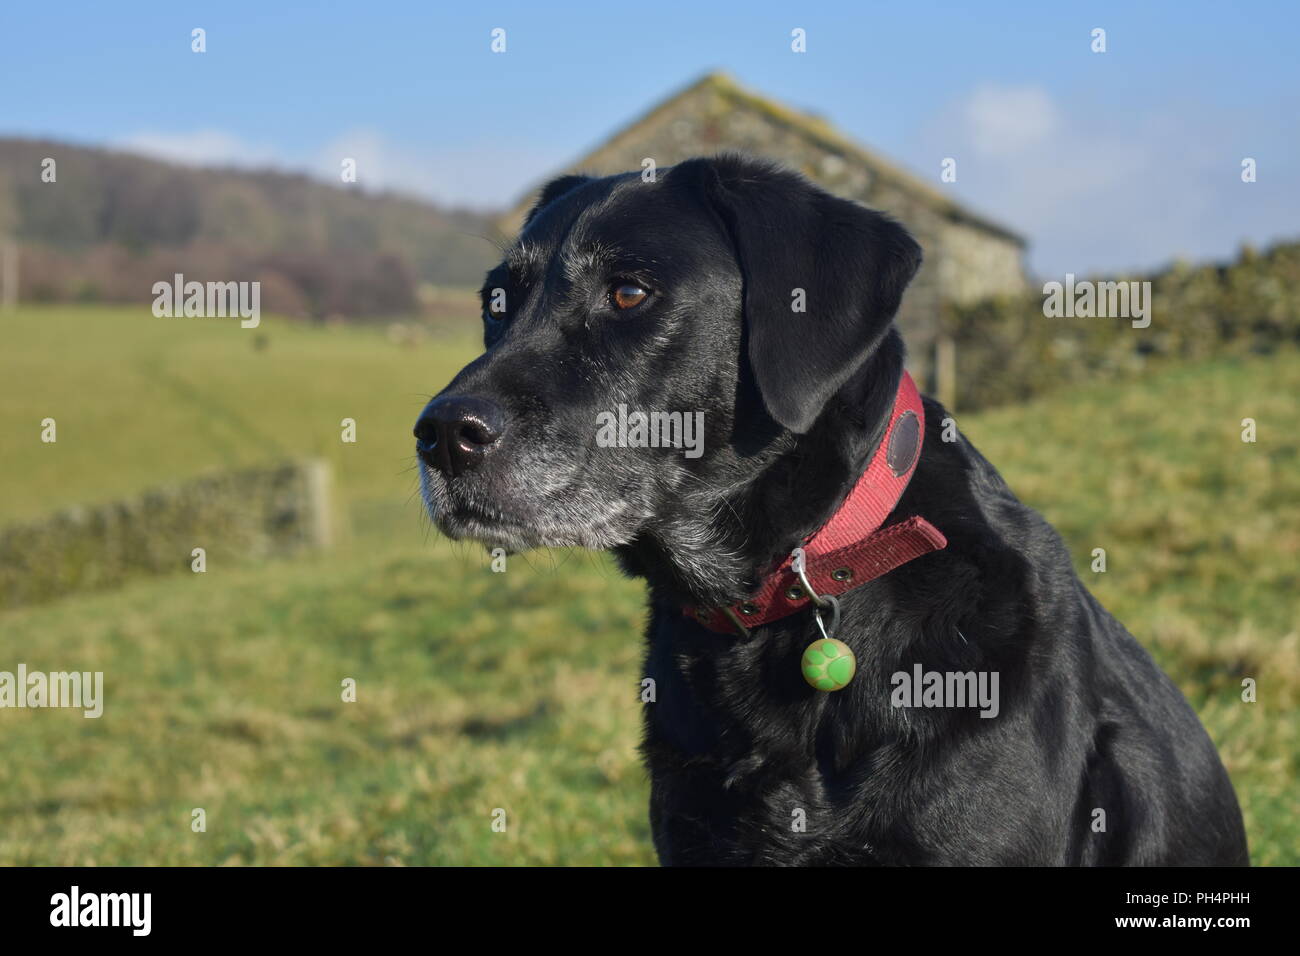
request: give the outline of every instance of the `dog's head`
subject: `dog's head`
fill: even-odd
[[[902,227],[883,215],[828,194],[794,173],[755,160],[727,156],[683,162],[648,182],[633,173],[603,178],[566,176],[549,183],[502,262],[489,273],[482,290],[485,351],[427,405],[415,428],[424,496],[434,521],[448,535],[512,549],[574,545],[602,549],[627,545],[672,515],[680,534],[705,533],[682,526],[682,503],[693,501],[699,522],[811,431],[829,402],[877,349],[920,262],[920,248]]]

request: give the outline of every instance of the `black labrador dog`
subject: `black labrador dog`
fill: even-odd
[[[764,161],[723,156],[682,162],[656,176],[563,177],[547,185],[518,237],[483,285],[485,351],[428,404],[415,428],[424,498],[441,531],[512,551],[553,545],[605,549],[649,586],[644,754],[652,779],[651,816],[656,851],[664,864],[814,864],[1099,865],[1248,864],[1244,827],[1234,792],[1214,746],[1181,693],[1080,582],[1058,533],[1020,501],[931,398],[907,406],[903,344],[892,321],[922,253],[900,224]],[[836,545],[873,551],[853,563],[832,553],[815,569],[799,551],[832,523],[840,529]],[[703,422],[694,444],[648,439],[645,420],[655,412],[659,424]],[[847,497],[884,488],[879,514],[856,524]],[[920,548],[898,548],[920,522],[929,531]]]

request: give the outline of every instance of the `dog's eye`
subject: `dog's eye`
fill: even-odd
[[[619,282],[610,288],[609,299],[614,308],[621,310],[630,309],[642,303],[650,295],[649,291],[639,284],[632,282]]]

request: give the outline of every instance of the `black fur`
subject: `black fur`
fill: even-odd
[[[511,548],[575,544],[612,550],[625,570],[648,580],[650,610],[645,675],[655,680],[656,702],[647,705],[644,755],[652,777],[651,815],[656,849],[665,864],[1246,864],[1246,841],[1235,795],[1213,745],[1180,692],[1079,581],[1058,534],[1012,494],[995,470],[967,440],[941,441],[942,406],[926,399],[926,441],[914,478],[889,522],[922,514],[948,536],[948,546],[845,594],[839,634],[858,654],[858,676],[844,691],[814,692],[800,676],[799,656],[818,632],[806,611],[755,630],[749,639],[711,632],[682,614],[682,605],[716,606],[744,598],[764,573],[833,514],[882,436],[905,357],[892,317],[921,256],[915,241],[888,217],[830,196],[789,171],[742,157],[681,163],[650,183],[633,174],[605,178],[567,177],[548,187],[515,246],[485,284],[485,307],[496,288],[506,292],[504,317],[486,316],[485,352],[443,391],[499,403],[509,424],[476,470],[450,477],[427,464],[421,473],[431,513],[444,532]],[[642,410],[703,410],[705,454],[693,460],[670,448],[598,448],[594,416],[621,403]],[[893,707],[889,677],[920,662],[927,671],[996,671],[1000,679],[1000,714],[985,720],[974,709]],[[628,279],[652,290],[647,302],[623,313],[608,304],[608,287]],[[807,313],[790,312],[794,289],[806,293]],[[1096,810],[1105,811],[1105,832],[1093,832]]]

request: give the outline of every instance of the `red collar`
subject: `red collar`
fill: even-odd
[[[882,529],[881,525],[896,507],[916,468],[924,438],[924,413],[921,398],[910,375],[904,372],[895,400],[890,423],[868,467],[832,518],[802,544],[807,580],[817,595],[838,595],[883,575],[901,565],[947,545],[946,537],[921,516],[913,516]],[[811,599],[792,568],[792,555],[765,579],[749,600],[724,608],[703,609],[686,608],[684,612],[715,632],[735,633],[739,622],[746,630],[792,614],[810,604]]]

